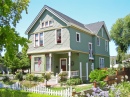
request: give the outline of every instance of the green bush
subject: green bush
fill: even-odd
[[[26,76],[26,80],[31,81],[33,81],[34,75],[32,74],[27,74]]]
[[[71,78],[67,80],[66,84],[69,85],[77,85],[82,84],[82,80],[79,78]]]
[[[46,87],[47,85],[47,81],[51,79],[51,72],[46,72],[42,74],[43,77],[46,81]]]
[[[100,70],[96,69],[92,71],[91,71],[89,76],[90,78],[90,82],[94,82],[95,81],[100,82],[98,81],[103,81],[104,78],[108,75],[108,71],[106,70]]]
[[[10,79],[8,76],[4,76],[2,80],[4,83],[7,82],[11,81],[10,80]]]
[[[15,79],[19,79],[17,80],[21,81],[23,80],[23,76],[22,72],[17,72],[19,73],[16,73]]]

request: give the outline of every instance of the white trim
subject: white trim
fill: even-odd
[[[69,67],[69,79],[71,76],[71,52],[68,52],[69,60],[69,65],[68,63]]]
[[[34,38],[34,48],[35,46],[35,34],[33,34]]]
[[[88,80],[88,63],[86,63],[86,80]]]
[[[80,77],[82,80],[82,62],[80,62]]]
[[[81,42],[81,37],[79,32],[76,32],[76,42]],[[77,33],[79,36],[79,41],[77,41]]]
[[[64,59],[66,60],[66,72],[67,70],[67,58],[60,58],[60,68],[59,68],[61,72],[61,60]],[[63,71],[63,70],[62,69],[62,71]]]

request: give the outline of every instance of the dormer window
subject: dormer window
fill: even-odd
[[[53,20],[49,21],[49,26],[52,26],[53,25],[53,21],[51,21]]]
[[[40,21],[40,28],[44,28],[48,27],[53,26],[53,20],[48,20],[50,21],[46,21],[44,22]]]
[[[49,26],[48,25],[48,21],[45,22],[45,27]]]

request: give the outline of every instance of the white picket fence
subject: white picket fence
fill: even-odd
[[[52,90],[42,85],[38,85],[34,87],[30,88],[25,87],[20,85],[21,84],[17,82],[17,83],[11,85],[7,85],[0,83],[0,88],[9,88],[15,90],[23,90],[23,91],[36,93],[43,94],[53,95],[65,97],[71,97],[72,95],[72,87],[69,87],[63,90]]]

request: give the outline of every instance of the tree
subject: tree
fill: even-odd
[[[128,49],[128,48],[130,45],[130,14],[128,15],[127,16],[123,18],[119,18],[116,22],[112,27],[110,33],[110,35],[112,39],[115,43],[117,46],[118,58],[117,59],[119,62],[120,64],[122,62],[122,58],[121,58],[124,53],[126,53]]]
[[[27,14],[27,9],[29,1],[30,0],[0,0],[0,40],[1,38],[0,45],[0,51],[4,49],[2,48],[5,48],[5,51],[9,54],[7,55],[11,58],[14,58],[14,54],[15,52],[14,47],[18,47],[18,45],[24,46],[25,44],[26,46],[29,41],[26,38],[22,37],[20,37],[18,33],[15,29],[16,25],[19,21],[22,18],[21,13],[25,10]]]
[[[30,60],[27,54],[27,51],[28,47],[26,44],[22,49],[22,53],[20,52],[18,52],[18,50],[14,48],[15,49],[14,58],[13,59],[9,57],[8,53],[5,53],[4,59],[4,63],[6,67],[9,67],[12,71],[12,73],[16,73],[14,72],[18,69],[23,69],[21,70],[30,68]]]

